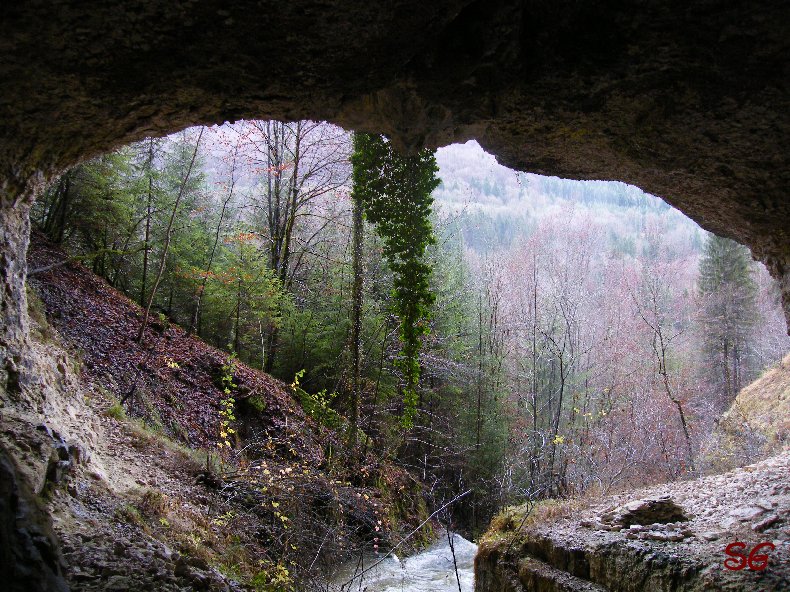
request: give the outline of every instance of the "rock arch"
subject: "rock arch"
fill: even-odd
[[[367,0],[125,0],[24,0],[3,3],[0,13],[0,407],[16,397],[36,413],[42,409],[30,371],[24,279],[30,204],[45,181],[72,164],[146,135],[165,134],[190,125],[243,118],[326,119],[347,127],[387,133],[402,146],[438,145],[473,137],[512,168],[579,179],[616,179],[635,184],[666,199],[711,230],[746,243],[782,283],[785,311],[790,322],[790,165],[789,45],[790,4],[782,0],[605,0],[601,2],[514,0],[402,0],[378,3]],[[32,525],[46,516],[21,516],[4,506],[0,510],[0,576],[6,577],[11,556],[45,589],[64,589],[51,552],[48,560],[29,544]],[[13,491],[24,491],[24,478],[6,463]]]
[[[244,118],[323,118],[351,128],[385,132],[404,147],[441,144],[473,137],[506,164],[519,169],[571,178],[619,179],[658,194],[709,229],[746,243],[783,283],[785,310],[790,320],[790,202],[786,193],[789,179],[788,28],[790,5],[780,1],[673,0],[582,2],[563,0],[551,3],[510,0],[446,0],[373,3],[366,0],[222,1],[131,0],[122,3],[76,0],[7,3],[0,26],[0,229],[0,313],[4,325],[0,333],[1,384],[12,391],[21,371],[25,325],[23,282],[29,205],[42,182],[74,163],[146,135],[168,133],[189,125]]]

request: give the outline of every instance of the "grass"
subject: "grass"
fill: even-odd
[[[139,509],[131,503],[126,503],[115,509],[115,517],[119,520],[126,523],[140,527],[144,532],[149,532],[148,527]]]
[[[547,499],[534,502],[530,502],[517,506],[507,507],[493,518],[488,530],[480,539],[480,543],[495,543],[506,539],[511,540],[514,534],[518,537],[522,537],[526,529],[532,526],[571,517],[586,504],[578,498],[560,499]]]
[[[104,411],[106,415],[119,421],[122,421],[126,419],[126,414],[124,409],[120,402],[116,402]]]
[[[56,333],[49,324],[47,319],[44,305],[34,290],[28,285],[26,288],[28,307],[28,315],[31,321],[31,335],[38,341],[45,344],[56,342]]]

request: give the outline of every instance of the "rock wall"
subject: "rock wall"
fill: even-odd
[[[26,267],[26,255],[29,239],[28,207],[24,204],[19,204],[14,207],[0,207],[0,388],[0,407],[4,400],[19,400],[23,395],[23,383],[29,375],[29,363],[26,359],[28,327],[26,294],[25,289]]]
[[[790,487],[790,451],[775,457],[725,474],[629,492],[592,502],[568,501],[566,506],[555,506],[553,516],[542,516],[539,506],[532,521],[522,519],[523,510],[510,510],[514,514],[494,519],[495,526],[485,537],[475,561],[476,592],[677,592],[758,590],[762,592],[783,591],[790,586]],[[764,570],[729,570],[724,567],[725,547],[735,541],[746,542],[747,554],[760,542],[771,542],[775,548],[766,551],[768,562]]]
[[[722,472],[777,453],[790,445],[790,353],[782,360],[740,391],[727,412],[723,414],[711,432],[703,438],[699,462],[697,466],[706,472]]]
[[[0,578],[8,592],[24,592],[32,590],[43,590],[56,592],[67,591],[68,587],[62,575],[62,562],[47,512],[39,506],[39,501],[17,469],[5,448],[0,445]]]
[[[29,205],[34,185],[75,163],[146,135],[172,132],[186,126],[242,118],[323,118],[348,127],[388,133],[401,146],[437,145],[475,137],[509,167],[572,178],[620,179],[663,197],[709,229],[746,243],[783,283],[786,310],[790,318],[790,200],[786,199],[790,170],[787,25],[790,5],[780,0],[606,1],[593,4],[566,0],[549,3],[526,0],[405,0],[389,3],[299,0],[292,2],[131,0],[120,5],[99,0],[7,3],[0,26],[0,122],[0,208]],[[1,245],[5,257],[19,260],[18,246]]]

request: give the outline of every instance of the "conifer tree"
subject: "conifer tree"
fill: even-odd
[[[720,389],[726,399],[721,402],[728,405],[750,377],[749,359],[751,335],[757,319],[756,300],[756,285],[752,277],[752,266],[750,254],[747,248],[729,239],[711,235],[706,243],[700,264],[699,287],[702,298],[701,317],[705,351],[709,364],[712,380]]]

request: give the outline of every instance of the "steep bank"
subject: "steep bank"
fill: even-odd
[[[475,562],[476,590],[480,592],[572,591],[601,592],[736,590],[766,592],[787,590],[790,586],[790,450],[772,458],[720,475],[684,482],[662,485],[597,500],[594,505],[576,501],[537,506],[528,517],[525,508],[510,509],[495,520],[481,547]],[[759,542],[772,542],[775,550],[764,549],[769,563],[762,572],[746,568],[735,572],[724,568],[725,548],[734,541],[745,542],[747,555]]]
[[[14,511],[38,514],[42,526],[11,534],[21,541],[2,546],[14,553],[26,544],[27,556],[0,557],[12,575],[11,590],[48,589],[101,590],[224,590],[233,589],[286,590],[320,574],[322,565],[339,561],[353,548],[377,543],[385,548],[424,518],[426,510],[418,484],[405,472],[370,455],[354,461],[343,456],[342,437],[305,413],[287,386],[262,373],[229,360],[228,356],[159,318],[147,332],[144,348],[134,342],[134,327],[139,325],[140,309],[80,265],[65,263],[63,252],[39,240],[31,251],[31,267],[40,270],[31,277],[32,358],[38,366],[36,392],[43,402],[37,409],[6,398],[0,419],[0,443],[12,466],[1,469],[14,477],[3,481],[23,493],[1,515],[12,524]],[[234,399],[230,448],[218,446],[228,383]],[[35,580],[42,564],[47,565],[54,582]],[[30,554],[39,555],[39,565],[32,562]]]
[[[730,408],[721,418],[707,443],[706,449],[703,454],[703,459],[712,471],[719,472],[763,458],[779,451],[790,444],[790,353],[774,367],[766,371],[763,375],[740,391]]]

